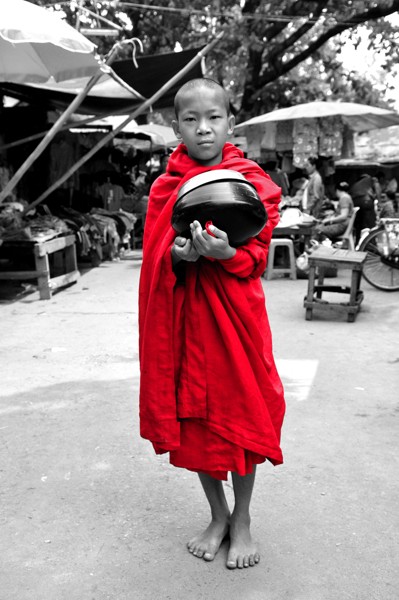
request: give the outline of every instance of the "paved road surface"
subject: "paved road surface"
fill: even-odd
[[[57,293],[50,301],[40,301],[36,292],[0,304],[0,353],[1,359],[0,444],[0,600],[399,600],[398,531],[399,307],[399,295],[380,292],[364,283],[365,301],[355,324],[333,316],[305,321],[302,303],[307,281],[274,280],[264,283],[274,337],[275,353],[287,393],[288,410],[283,435],[285,465],[275,468],[267,464],[259,467],[253,502],[253,530],[261,545],[262,561],[256,568],[231,572],[225,568],[226,546],[211,564],[195,558],[184,549],[188,538],[207,524],[208,512],[196,475],[170,466],[165,456],[155,457],[149,443],[139,438],[137,420],[138,361],[137,350],[137,290],[140,262],[137,252],[120,262],[106,263],[84,274],[78,283]],[[225,492],[232,498],[230,481]]]

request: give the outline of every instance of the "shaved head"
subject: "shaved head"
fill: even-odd
[[[203,88],[212,90],[219,94],[220,98],[226,109],[227,114],[230,115],[230,104],[228,96],[226,92],[222,86],[214,80],[207,78],[196,78],[185,83],[178,91],[175,96],[174,103],[174,107],[176,116],[178,119],[179,112],[186,96]]]

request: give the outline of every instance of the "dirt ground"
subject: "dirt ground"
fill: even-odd
[[[77,283],[56,293],[50,301],[40,301],[37,291],[19,292],[0,286],[0,342],[1,372],[0,413],[0,600],[399,600],[398,545],[399,512],[397,508],[399,463],[398,440],[399,398],[399,293],[380,292],[363,283],[365,300],[354,324],[337,315],[315,315],[313,321],[305,321],[303,303],[308,281],[281,279],[264,282],[277,362],[286,391],[287,411],[282,443],[286,463],[276,468],[266,464],[259,467],[253,501],[253,531],[263,554],[258,567],[233,572],[225,569],[226,548],[225,544],[212,564],[189,555],[185,542],[208,523],[208,510],[196,475],[170,466],[166,456],[155,457],[150,444],[138,436],[137,293],[141,254],[135,251],[119,262],[102,263],[98,268],[86,271]],[[232,501],[231,481],[225,484],[227,496]]]

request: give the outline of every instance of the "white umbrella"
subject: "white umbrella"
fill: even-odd
[[[96,46],[53,12],[23,0],[0,0],[0,80],[15,83],[40,82],[48,81],[52,77],[57,81],[86,76],[92,76],[98,71],[100,64],[94,55]]]
[[[31,154],[18,169],[2,191],[0,189],[0,204],[10,194],[24,174],[48,145],[70,116],[76,110],[90,90],[102,75],[104,64],[94,56],[95,46],[56,15],[44,9],[23,0],[0,0],[0,80],[18,82],[46,81],[51,77],[59,80],[79,76],[90,75],[90,79]],[[115,46],[106,63],[110,64],[116,54]]]
[[[235,126],[235,132],[243,132],[248,126],[262,125],[267,123],[305,118],[315,119],[334,116],[341,116],[343,122],[353,131],[359,132],[388,127],[399,124],[399,116],[396,112],[385,109],[365,105],[357,103],[341,102],[315,101],[273,111],[253,118]]]

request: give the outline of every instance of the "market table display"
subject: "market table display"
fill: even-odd
[[[294,237],[295,239],[302,240],[305,247],[308,247],[314,231],[315,222],[305,222],[292,225],[285,225],[282,223],[278,224],[273,231],[273,238],[284,237]]]
[[[317,220],[312,216],[302,212],[300,209],[292,207],[282,209],[280,221],[274,229],[272,234],[274,238],[292,238],[296,244],[298,253],[309,247]]]
[[[0,262],[9,263],[16,255],[21,260],[28,264],[33,255],[35,268],[29,268],[25,270],[0,270],[0,280],[22,280],[37,279],[40,299],[50,299],[54,290],[63,286],[76,282],[81,277],[77,267],[75,235],[67,235],[41,242],[30,240],[13,240],[5,241],[0,247]],[[51,270],[49,258],[53,254],[51,261]]]

